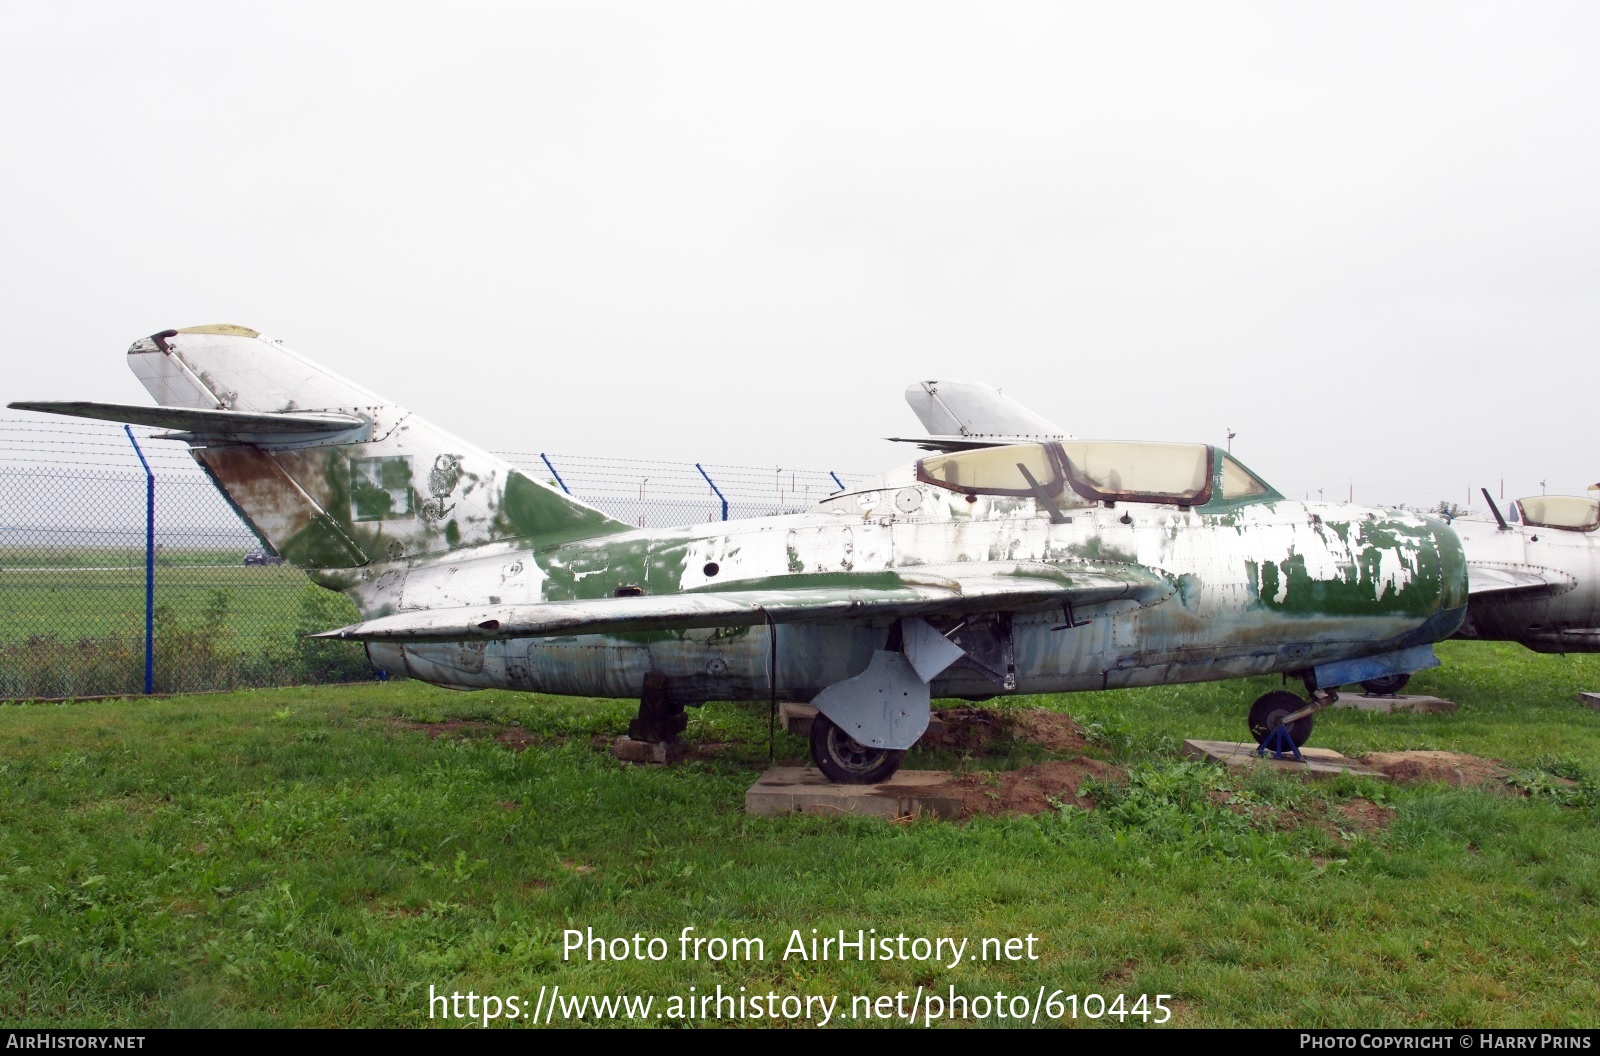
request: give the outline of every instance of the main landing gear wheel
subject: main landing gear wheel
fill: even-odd
[[[1409,683],[1410,674],[1402,673],[1367,680],[1360,683],[1363,689],[1370,694],[1383,695],[1395,695]]]
[[[1263,743],[1271,731],[1284,724],[1283,718],[1306,707],[1306,702],[1295,693],[1285,690],[1277,690],[1265,694],[1256,700],[1249,710],[1248,722],[1251,734],[1258,744]],[[1289,724],[1287,730],[1296,748],[1302,746],[1309,740],[1313,725],[1313,716],[1307,715]]]
[[[834,783],[875,784],[885,781],[900,767],[905,750],[871,748],[860,744],[820,712],[812,722],[810,736],[811,755],[818,768]]]

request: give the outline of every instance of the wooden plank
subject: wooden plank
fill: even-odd
[[[1600,711],[1600,693],[1584,692],[1579,692],[1578,696],[1580,703],[1586,704],[1590,707]]]

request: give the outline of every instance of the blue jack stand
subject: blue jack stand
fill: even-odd
[[[1255,751],[1256,755],[1264,758],[1269,751],[1275,760],[1284,760],[1286,751],[1296,761],[1304,763],[1304,760],[1288,731],[1287,726],[1280,724],[1271,730]]]

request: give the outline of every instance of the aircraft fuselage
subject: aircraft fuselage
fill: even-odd
[[[1452,634],[1465,614],[1466,581],[1461,547],[1448,526],[1425,517],[1356,506],[1279,501],[1247,505],[1223,515],[1132,503],[1073,508],[1066,523],[1052,523],[1027,499],[983,499],[974,504],[927,487],[914,512],[816,513],[619,534],[539,549],[493,544],[447,555],[320,575],[327,585],[351,590],[369,616],[434,608],[782,586],[839,572],[910,582],[968,562],[1014,562],[1020,570],[1144,566],[1169,581],[1163,597],[1016,613],[985,633],[1010,635],[1011,686],[967,663],[952,667],[931,683],[934,696],[974,697],[1142,686],[1308,670],[1317,665],[1428,643]],[[803,700],[863,670],[890,634],[892,621],[830,622],[445,643],[371,643],[373,662],[390,672],[457,688],[501,688],[593,697],[634,697],[649,670],[667,675],[670,699],[684,703],[767,699],[769,657],[775,635],[778,696]]]
[[[1464,638],[1515,641],[1534,651],[1549,653],[1600,651],[1600,533],[1518,524],[1502,529],[1490,522],[1459,520],[1453,523],[1471,566],[1533,571],[1551,583],[1547,589],[1474,595],[1460,636]]]

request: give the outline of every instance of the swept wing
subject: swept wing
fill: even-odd
[[[437,642],[673,630],[778,623],[798,623],[1039,610],[1083,606],[1128,598],[1153,605],[1175,592],[1170,579],[1141,565],[1062,570],[1055,567],[982,564],[962,566],[960,576],[943,577],[934,569],[887,584],[882,575],[864,574],[856,585],[831,576],[827,586],[805,586],[805,576],[793,577],[794,586],[768,586],[761,589],[702,591],[668,595],[590,599],[422,610],[377,618],[313,636],[370,641]]]
[[[1469,594],[1471,598],[1492,595],[1497,599],[1530,600],[1564,594],[1577,586],[1576,578],[1561,570],[1528,564],[1512,563],[1468,562]]]

